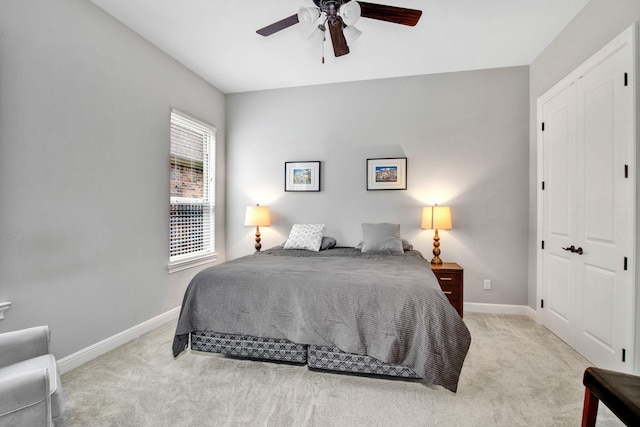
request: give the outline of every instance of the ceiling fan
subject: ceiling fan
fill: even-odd
[[[348,43],[356,39],[362,33],[352,25],[361,17],[375,19],[408,26],[415,26],[422,15],[422,11],[418,10],[352,0],[312,0],[317,7],[301,7],[298,13],[285,18],[256,31],[259,35],[268,36],[294,25],[300,23],[309,34],[308,38],[312,42],[324,42],[327,26],[330,33],[335,56],[339,57],[350,53]]]

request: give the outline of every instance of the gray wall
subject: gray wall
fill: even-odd
[[[561,33],[539,56],[530,66],[530,110],[529,189],[530,193],[529,204],[529,284],[528,299],[531,307],[536,307],[536,252],[538,244],[536,240],[537,212],[536,214],[538,186],[536,175],[537,171],[536,132],[538,124],[536,106],[537,98],[615,37],[634,22],[640,20],[640,0],[591,0],[566,28]]]
[[[261,228],[263,247],[275,246],[286,240],[292,223],[327,223],[327,235],[337,238],[338,244],[353,246],[361,239],[361,222],[400,222],[402,234],[430,259],[434,232],[420,230],[421,206],[436,203],[451,205],[454,229],[440,232],[443,261],[456,261],[465,268],[465,301],[472,302],[527,305],[528,167],[528,67],[510,68],[359,82],[227,95],[228,174],[227,201],[227,256],[232,259],[252,252],[254,229],[243,225],[245,207],[257,203],[271,206],[272,226]],[[366,191],[365,166],[367,158],[407,156],[408,160],[408,191]],[[284,193],[283,188],[284,161],[322,160],[322,191],[318,193]],[[482,290],[484,278],[493,280],[493,291]]]
[[[166,268],[168,260],[169,113],[172,106],[218,127],[218,158],[225,160],[225,96],[86,0],[1,0],[0,13],[0,300],[14,303],[0,324],[0,332],[42,324],[51,325],[53,352],[61,358],[179,306],[187,284],[195,269],[169,275]],[[220,160],[217,175],[218,204],[217,245],[224,261],[224,162]]]

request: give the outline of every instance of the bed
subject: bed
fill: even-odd
[[[459,377],[471,340],[467,327],[441,290],[429,264],[418,251],[410,250],[394,253],[363,252],[361,248],[339,247],[318,251],[284,249],[280,246],[202,270],[192,280],[186,290],[173,343],[173,352],[176,357],[190,346],[192,350],[222,353],[234,356],[302,363],[317,369],[418,378],[426,384],[440,385],[449,390],[456,392]]]

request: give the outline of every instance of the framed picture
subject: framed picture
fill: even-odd
[[[320,192],[321,165],[321,161],[307,161],[305,162],[285,162],[285,191],[290,192]]]
[[[367,190],[407,190],[407,157],[402,158],[383,158],[367,159]]]

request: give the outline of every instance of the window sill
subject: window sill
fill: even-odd
[[[216,261],[218,253],[213,253],[208,255],[184,260],[176,261],[168,264],[167,269],[170,274],[176,272],[202,265]]]

